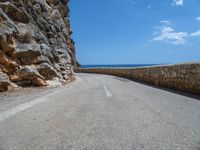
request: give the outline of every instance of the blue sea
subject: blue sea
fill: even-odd
[[[81,68],[131,68],[142,67],[155,66],[162,65],[160,64],[106,64],[102,65],[81,65]]]

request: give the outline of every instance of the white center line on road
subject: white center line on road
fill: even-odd
[[[106,86],[103,86],[105,94],[107,97],[112,97],[111,93],[109,91]]]
[[[48,100],[48,98],[42,97],[40,98],[38,98],[29,102],[21,104],[8,110],[4,112],[0,113],[0,122],[10,117],[15,115],[16,114],[25,110],[37,104],[44,102]]]
[[[20,112],[25,111],[25,110],[38,104],[41,103],[45,102],[49,100],[49,96],[50,97],[53,95],[57,95],[55,94],[59,92],[60,91],[55,91],[52,93],[48,94],[44,96],[33,100],[19,105],[8,110],[1,113],[0,114],[0,122],[6,119],[15,115]],[[82,78],[78,77],[76,77],[76,81],[77,81],[81,82],[82,80]]]
[[[112,96],[108,89],[105,85],[103,85],[104,91],[106,96],[108,97],[112,97]],[[96,80],[100,81],[102,84],[104,81],[98,77],[96,77]]]

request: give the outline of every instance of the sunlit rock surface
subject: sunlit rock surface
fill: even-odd
[[[6,91],[17,87],[18,86],[48,86],[49,81],[63,82],[67,82],[74,79],[74,73],[73,73],[75,61],[75,54],[74,43],[70,37],[71,32],[69,18],[68,0],[1,0],[0,3],[0,91]]]

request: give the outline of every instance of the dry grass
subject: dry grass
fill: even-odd
[[[26,32],[24,35],[24,43],[31,43],[33,39],[32,38],[32,32]]]

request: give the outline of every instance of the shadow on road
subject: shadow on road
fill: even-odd
[[[126,78],[114,76],[112,77],[114,78],[121,81],[126,82],[134,81],[135,82],[148,86],[159,89],[167,91],[173,93],[177,94],[191,98],[198,100],[200,100],[200,95],[196,94],[192,94],[187,92],[177,91],[179,90],[171,89],[167,88],[158,86],[151,84],[142,82],[137,80]]]

